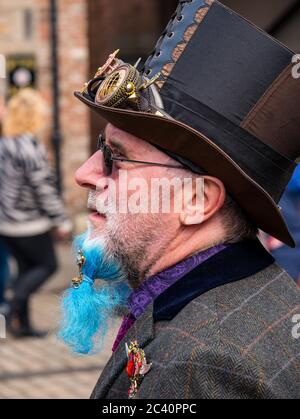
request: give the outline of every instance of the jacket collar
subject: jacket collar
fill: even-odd
[[[198,266],[225,249],[229,245],[221,244],[199,252],[188,258],[168,268],[163,271],[152,276],[147,279],[135,290],[131,294],[128,299],[128,307],[130,312],[135,319],[139,318],[143,313],[149,304],[151,304],[158,296],[162,294],[179,280],[185,277]]]
[[[197,267],[183,278],[178,281],[171,287],[155,299],[153,316],[155,321],[164,320],[171,320],[190,302],[208,291],[226,284],[235,282],[251,276],[273,264],[275,260],[265,249],[258,239],[256,240],[249,240],[230,245],[224,250]]]

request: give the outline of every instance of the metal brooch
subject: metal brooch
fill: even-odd
[[[77,258],[76,260],[79,271],[79,273],[77,277],[73,278],[72,282],[73,288],[78,289],[82,283],[83,281],[84,276],[82,271],[83,267],[86,262],[86,259],[81,250],[79,250],[78,253]]]
[[[126,369],[128,377],[130,381],[130,387],[128,393],[129,399],[133,399],[136,395],[139,387],[144,377],[149,371],[152,365],[151,363],[147,364],[145,353],[143,349],[139,348],[137,341],[132,341],[129,345],[125,344],[128,361]]]

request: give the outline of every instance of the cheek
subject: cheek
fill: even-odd
[[[110,235],[112,239],[116,238],[121,235],[126,234],[132,230],[132,226],[133,224],[131,218],[129,214],[120,214],[117,213],[113,214],[108,214],[107,219],[107,229],[110,233]]]
[[[107,219],[106,232],[112,245],[115,243],[117,243],[126,249],[130,248],[138,243],[144,229],[143,224],[140,219],[139,215],[123,214],[116,214],[114,215],[108,215]]]

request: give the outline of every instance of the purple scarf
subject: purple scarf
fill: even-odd
[[[207,250],[199,252],[199,253],[149,278],[136,290],[132,292],[128,299],[128,306],[130,313],[124,317],[116,339],[113,346],[112,351],[115,352],[119,344],[129,330],[138,318],[142,316],[148,306],[160,295],[176,282],[184,277],[198,266],[225,249],[227,245],[218,245]]]

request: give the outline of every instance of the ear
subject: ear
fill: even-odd
[[[180,220],[181,224],[186,226],[199,224],[199,225],[208,220],[216,214],[224,204],[226,196],[226,191],[223,182],[215,177],[206,176],[201,178],[201,183],[197,183],[197,185],[193,185],[193,192],[184,204],[183,209],[180,215]]]

